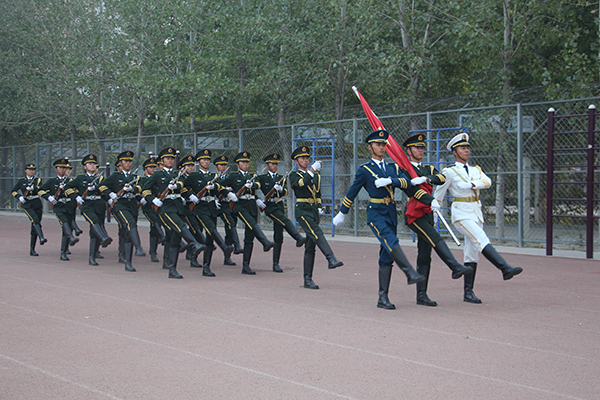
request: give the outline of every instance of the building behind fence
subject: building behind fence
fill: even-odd
[[[413,132],[421,131],[428,137],[425,160],[442,168],[454,159],[450,152],[445,151],[446,140],[458,131],[468,131],[472,148],[471,164],[478,164],[493,181],[492,187],[481,192],[487,234],[494,240],[519,246],[545,247],[546,238],[546,187],[548,111],[551,106],[557,115],[586,113],[590,105],[598,102],[598,98],[583,99],[454,110],[380,117],[386,129],[400,143]],[[361,236],[371,234],[366,225],[366,204],[369,196],[363,190],[357,198],[352,214],[341,227],[332,228],[331,220],[352,181],[357,167],[371,157],[363,139],[372,130],[366,118],[294,125],[149,136],[52,143],[0,148],[0,209],[15,210],[19,207],[10,194],[26,163],[35,162],[40,178],[46,179],[54,175],[53,160],[64,156],[73,161],[72,177],[83,172],[79,159],[90,153],[97,154],[101,165],[113,164],[120,151],[129,150],[135,151],[134,169],[151,153],[156,154],[165,146],[174,146],[184,154],[194,154],[200,149],[210,148],[214,156],[224,154],[231,158],[242,149],[252,153],[251,171],[260,171],[263,167],[262,157],[275,151],[285,156],[279,172],[284,173],[293,168],[290,152],[298,145],[308,145],[315,149],[315,158],[327,160],[322,171],[325,183],[323,196],[329,205],[321,225],[329,232]],[[585,219],[574,217],[586,212],[571,201],[554,203],[564,216],[573,214],[574,218],[554,218],[553,223],[553,245],[581,249],[585,246],[586,231]],[[555,198],[585,197],[585,186],[565,185]],[[585,166],[559,172],[564,180],[584,181],[587,171]],[[586,151],[574,150],[565,152],[560,156],[569,158],[572,165],[585,165]],[[587,129],[587,118],[565,120],[564,131],[582,131]],[[409,238],[414,235],[401,220],[406,198],[402,196],[397,204],[400,213],[399,236]],[[563,147],[581,148],[581,138],[570,134]],[[600,234],[599,219],[594,219],[594,249],[600,248]],[[600,169],[596,168],[593,181],[600,182]],[[596,183],[594,199],[600,198],[600,185]],[[600,205],[597,201],[593,214],[600,217]],[[596,144],[600,143],[600,135],[595,132]],[[595,165],[600,164],[597,151]],[[264,217],[261,224],[269,224]]]

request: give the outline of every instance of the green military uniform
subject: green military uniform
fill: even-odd
[[[230,205],[229,197],[223,193],[229,194],[232,190],[231,187],[224,186],[224,182],[227,177],[226,169],[223,174],[219,173],[219,178],[217,181],[224,189],[218,198],[221,206],[217,213],[218,217],[223,221],[226,234],[225,235],[225,244],[234,246],[233,254],[243,254],[243,248],[241,247],[237,231],[237,218]],[[214,159],[213,163],[215,166],[228,164],[228,156],[222,155]],[[237,264],[230,259],[232,258],[224,258],[224,265],[230,265],[234,266]]]
[[[185,212],[181,194],[187,191],[181,179],[181,173],[165,168],[163,170],[157,171],[144,183],[142,195],[147,203],[154,203],[158,208],[158,214],[164,226],[169,228],[168,238],[165,244],[165,251],[168,251],[167,264],[169,271],[169,278],[181,279],[183,278],[176,270],[180,247],[182,237],[193,250],[193,254],[197,254],[207,248],[196,240],[188,228],[185,221]],[[175,150],[171,147],[162,150],[159,154],[159,158],[171,157],[175,158]]]
[[[81,205],[81,213],[88,222],[90,226],[89,237],[90,235],[89,262],[90,265],[99,265],[96,261],[96,255],[100,246],[107,247],[112,241],[107,232],[104,225],[106,210],[106,202],[102,199],[99,187],[105,178],[98,172],[93,175],[86,173],[78,176],[67,183],[65,187],[65,194]],[[90,154],[83,157],[82,162],[83,167],[88,163],[98,164],[97,158],[94,154]]]
[[[129,272],[134,272],[136,271],[132,264],[133,247],[141,247],[139,235],[137,230],[138,212],[138,201],[136,197],[136,193],[141,193],[142,189],[139,182],[140,177],[130,172],[122,171],[116,171],[101,183],[99,189],[103,197],[112,207],[112,214],[117,221],[120,227],[120,236],[123,241],[123,252],[125,264],[125,270]],[[125,151],[116,156],[119,162],[126,160],[133,160],[134,153],[131,151]]]
[[[190,193],[189,200],[196,204],[193,211],[194,215],[206,232],[206,242],[207,248],[203,255],[203,276],[215,276],[210,267],[213,251],[213,242],[222,250],[226,259],[230,257],[234,249],[232,245],[226,245],[216,228],[218,212],[221,206],[218,200],[220,193],[223,189],[218,182],[219,178],[218,174],[203,170],[200,166],[200,171],[191,173],[185,180],[185,186],[189,189],[188,193]],[[195,157],[197,162],[204,159],[210,162],[211,156],[210,150],[204,149],[197,153]]]
[[[143,196],[140,200],[142,207],[142,212],[150,223],[149,241],[150,245],[149,251],[151,262],[159,262],[157,255],[158,244],[163,244],[165,240],[165,236],[162,229],[160,220],[157,212],[153,210],[151,203],[147,203]],[[139,185],[143,187],[152,174],[147,174],[147,168],[157,167],[156,158],[151,157],[143,162],[142,166],[146,172],[146,176],[140,177]]]
[[[273,251],[273,271],[278,272],[283,272],[279,264],[283,241],[283,234],[284,228],[296,241],[296,247],[301,247],[306,243],[307,238],[301,235],[296,228],[295,224],[286,216],[284,205],[284,200],[288,193],[286,188],[287,176],[283,176],[279,174],[269,171],[257,177],[261,186],[261,190],[265,196],[265,206],[264,212],[273,222],[273,240],[275,244]],[[281,158],[280,154],[272,153],[262,159],[267,163],[279,164]]]
[[[428,281],[430,273],[432,247],[451,270],[453,279],[457,279],[461,276],[472,271],[472,269],[461,265],[454,257],[444,241],[435,228],[433,214],[430,208],[425,208],[421,216],[415,215],[416,219],[406,217],[406,222],[410,229],[418,235],[417,245],[418,249],[417,264],[417,272],[426,278],[417,283],[417,305],[436,306],[436,302],[428,298],[427,291]],[[447,179],[431,165],[422,165],[412,162],[413,168],[418,177],[426,177],[426,182],[422,184],[415,184],[406,191],[407,195],[428,206],[432,205],[433,196],[421,186],[426,185],[442,185]],[[416,134],[404,140],[403,145],[409,153],[411,147],[425,147],[424,134]],[[406,175],[410,176],[409,171],[403,170]]]
[[[70,223],[73,230],[76,236],[80,236],[83,232],[78,226],[76,221],[76,217],[78,206],[77,202],[71,201],[65,203],[66,205],[66,211],[70,218]],[[70,178],[70,174],[72,170],[72,165],[69,163],[67,163],[67,167],[68,173],[69,181],[73,178]],[[67,254],[69,254],[68,247],[67,245]]]
[[[261,185],[255,181],[256,175],[240,171],[232,173],[223,181],[223,186],[222,193],[227,196],[228,192],[225,187],[230,186],[235,194],[242,193],[237,199],[233,208],[235,215],[243,221],[245,228],[242,274],[255,275],[255,272],[249,266],[253,248],[254,237],[263,245],[264,252],[271,250],[275,244],[268,240],[258,225],[256,220],[258,216],[258,210],[256,202],[256,190],[260,189]],[[251,154],[245,151],[237,154],[234,159],[235,163],[249,162]]]
[[[328,261],[328,268],[333,269],[341,266],[344,264],[336,258],[325,237],[319,225],[320,221],[321,193],[321,178],[318,171],[311,172],[309,167],[308,171],[298,170],[291,173],[289,178],[291,186],[294,191],[296,198],[295,213],[296,219],[308,237],[305,247],[303,267],[304,271],[304,288],[317,289],[319,288],[312,279],[316,248],[317,245]],[[307,147],[303,146],[296,149],[292,152],[292,158],[295,160],[300,157],[310,157],[310,152]]]
[[[41,179],[34,176],[32,178],[24,177],[19,179],[13,188],[11,193],[20,203],[23,210],[27,215],[31,221],[30,240],[30,256],[39,256],[34,249],[39,236],[40,245],[46,244],[47,240],[44,236],[41,227],[41,221],[43,213],[43,208],[38,191],[42,183]],[[25,169],[36,170],[35,164],[27,164]]]
[[[52,208],[53,212],[60,224],[62,232],[62,236],[60,252],[60,260],[65,261],[69,261],[67,254],[68,246],[76,243],[80,240],[73,235],[72,220],[74,216],[67,207],[67,204],[73,203],[76,204],[76,202],[66,195],[65,190],[66,185],[71,179],[65,174],[63,177],[57,176],[46,181],[40,188],[39,193],[41,197],[52,203]],[[53,161],[54,166],[57,170],[60,168],[67,168],[68,160],[64,158]]]

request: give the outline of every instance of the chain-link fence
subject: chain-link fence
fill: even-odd
[[[386,129],[400,143],[413,132],[422,130],[427,136],[426,161],[436,164],[440,170],[455,159],[445,148],[448,139],[459,130],[469,132],[472,147],[471,164],[477,164],[493,181],[492,187],[481,192],[485,219],[485,229],[491,239],[521,246],[545,246],[546,208],[547,126],[549,108],[553,107],[558,115],[586,113],[589,105],[599,101],[597,97],[573,100],[454,110],[380,117]],[[356,199],[354,210],[345,224],[333,230],[331,219],[352,182],[356,169],[371,157],[363,138],[371,131],[367,118],[286,126],[231,130],[70,142],[50,143],[0,148],[0,209],[17,209],[10,192],[17,179],[23,175],[24,164],[31,162],[37,163],[39,176],[43,179],[53,176],[52,161],[65,156],[74,162],[73,176],[83,171],[79,160],[88,153],[97,154],[102,165],[108,163],[112,165],[121,151],[132,150],[137,154],[133,165],[140,164],[150,151],[155,154],[165,146],[174,146],[184,154],[194,154],[201,149],[210,148],[214,156],[224,154],[231,158],[242,149],[252,154],[251,171],[261,171],[265,165],[261,158],[274,151],[285,156],[279,172],[285,173],[294,167],[290,155],[295,145],[316,145],[315,159],[332,153],[326,146],[335,138],[334,159],[325,163],[322,175],[336,184],[322,194],[331,202],[322,221],[323,228],[343,234],[370,235],[366,220],[367,193],[363,190]],[[554,220],[554,245],[578,248],[585,246],[585,218],[562,218]],[[586,130],[587,117],[564,120],[561,131]],[[585,181],[586,167],[559,172],[565,181]],[[561,197],[585,196],[585,185],[564,185]],[[575,160],[585,157],[585,152],[574,150],[560,155],[572,161],[564,164],[586,164]],[[565,147],[582,148],[585,136],[570,135],[563,140],[570,141]],[[400,215],[399,236],[409,238],[413,236]],[[565,211],[574,215],[584,215],[577,206],[565,204]],[[600,247],[600,228],[596,219],[594,230],[594,245]],[[398,196],[398,210],[401,215],[406,202],[405,196]],[[600,181],[599,171],[595,170],[595,182]],[[595,212],[598,216],[600,205],[596,204]],[[600,143],[600,137],[596,133],[596,143]],[[289,206],[290,216],[294,208]]]

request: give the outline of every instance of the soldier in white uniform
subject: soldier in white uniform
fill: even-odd
[[[461,133],[450,140],[447,147],[455,157],[457,163],[446,168],[442,171],[447,181],[435,190],[434,198],[438,206],[442,203],[447,190],[454,198],[451,208],[452,214],[452,222],[457,230],[464,235],[465,242],[464,249],[464,265],[472,268],[474,273],[464,275],[464,301],[478,304],[482,301],[474,295],[473,288],[476,270],[480,252],[494,265],[502,271],[504,281],[522,272],[522,268],[510,266],[494,249],[483,229],[483,221],[482,207],[479,197],[479,191],[490,187],[492,182],[490,178],[483,172],[479,166],[472,166],[468,164],[470,153],[469,135],[465,133]]]

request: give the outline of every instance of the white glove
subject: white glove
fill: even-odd
[[[126,184],[123,189],[128,192],[130,192],[134,190],[134,189],[131,185],[127,184]]]
[[[338,212],[336,216],[333,218],[332,223],[336,226],[337,226],[343,223],[347,215],[341,212]]]
[[[236,202],[238,201],[237,195],[232,192],[231,192],[227,194],[227,198],[231,201]]]
[[[274,189],[281,193],[283,191],[283,187],[277,183],[274,185]]]
[[[59,187],[61,190],[64,189],[65,185],[64,181],[63,183],[59,184]]]
[[[143,199],[140,199],[140,203],[143,205],[141,206],[145,206],[147,204],[147,200],[146,202],[145,198],[141,198]]]
[[[217,198],[215,201],[216,208],[219,210],[221,209],[221,205],[219,201],[218,200]]]
[[[76,200],[79,205],[82,205],[83,204],[85,200],[80,196],[78,196],[77,195]]]
[[[109,195],[110,199],[113,200],[118,198],[116,197],[118,197],[116,193],[112,192]]]
[[[91,185],[88,185],[87,189],[89,192],[93,192],[96,188],[95,186],[90,184]]]
[[[152,203],[158,207],[161,207],[163,204],[163,202],[157,197],[152,200]]]
[[[316,161],[316,162],[312,164],[311,168],[315,171],[319,171],[322,167],[322,163],[320,161]]]
[[[54,196],[50,195],[48,198],[48,201],[52,203],[53,204],[57,204],[57,201]]]
[[[470,182],[460,182],[455,186],[460,189],[472,189],[472,186]]]
[[[177,184],[175,183],[171,183],[173,184],[169,184],[168,187],[169,190],[173,190],[177,189]]]
[[[216,187],[215,186],[212,182],[210,182],[206,185],[206,189],[208,190],[212,190]]]
[[[380,188],[392,184],[392,182],[391,178],[379,178],[375,180],[375,184],[377,188]]]
[[[323,208],[319,208],[318,211],[319,215],[321,216],[325,214],[325,212]]]
[[[19,200],[22,204],[26,202],[26,200],[22,195],[21,197],[20,195]]]
[[[110,206],[112,206],[115,201],[115,200],[111,198],[111,199],[108,200],[109,207]]]
[[[252,187],[252,183],[251,181],[247,181],[244,186],[249,189],[253,188]]]
[[[27,187],[26,185],[26,190],[28,191],[32,191],[34,190],[34,186],[32,185],[28,185]]]
[[[258,207],[262,210],[264,210],[266,207],[265,203],[260,199],[256,199],[256,203]]]
[[[196,204],[198,204],[199,200],[198,197],[193,194],[192,193],[189,197],[189,200],[195,203]]]
[[[181,197],[182,203],[184,206],[185,206],[187,202],[185,198]]]
[[[432,211],[435,213],[440,210],[441,205],[440,204],[436,199],[433,199],[430,208],[431,206]]]
[[[411,179],[411,185],[419,185],[423,183],[427,182],[427,177],[421,176],[422,177],[418,177]]]

